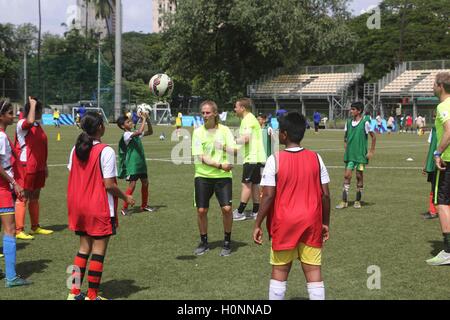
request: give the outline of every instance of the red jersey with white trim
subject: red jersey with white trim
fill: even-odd
[[[16,129],[15,144],[16,153],[18,154],[22,163],[26,163],[26,173],[34,173],[42,171],[45,171],[47,165],[48,147],[48,141],[47,136],[39,123],[35,122],[31,124],[24,120],[19,121]]]
[[[75,231],[82,231],[91,236],[104,236],[112,234],[111,218],[107,191],[104,184],[101,168],[101,154],[103,150],[108,145],[100,143],[93,146],[90,153],[89,159],[85,162],[81,162],[74,151],[72,155],[71,169],[69,174],[67,200],[69,224],[69,229]],[[117,212],[118,198],[114,196],[114,212]],[[115,221],[117,226],[117,215]]]
[[[267,219],[267,228],[272,239],[272,248],[274,251],[285,250],[290,250],[296,248],[300,242],[312,247],[322,248],[322,190],[320,172],[320,166],[318,155],[310,150],[303,149],[298,151],[282,151],[276,154],[277,164],[278,171],[277,171],[276,194],[272,212],[269,215]]]
[[[6,134],[4,129],[0,128],[0,165],[10,177],[14,178],[15,156],[12,143]],[[14,208],[14,202],[12,197],[12,193],[13,187],[9,182],[2,177],[0,177],[0,208]]]

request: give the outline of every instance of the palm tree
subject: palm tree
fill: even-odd
[[[105,20],[106,28],[107,28],[108,38],[111,36],[110,20],[112,16],[113,16],[115,12],[116,2],[115,0],[94,0],[95,9],[96,13],[96,18],[101,18]],[[112,41],[111,44],[111,53],[114,60],[114,51],[112,45]]]

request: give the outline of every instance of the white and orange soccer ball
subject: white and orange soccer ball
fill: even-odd
[[[170,96],[172,93],[174,86],[174,84],[171,78],[166,74],[156,74],[151,78],[149,82],[149,86],[150,90],[155,96],[160,97]]]

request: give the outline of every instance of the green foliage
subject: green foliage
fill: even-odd
[[[346,62],[359,63],[364,63],[366,67],[366,77],[368,81],[376,81],[394,68],[396,64],[405,61],[449,59],[450,53],[450,34],[449,26],[450,8],[447,0],[434,0],[430,1],[418,0],[386,0],[381,3],[381,29],[368,29],[366,25],[369,14],[362,15],[352,19],[349,25],[351,30],[358,35],[357,49],[353,51],[347,51],[344,58]]]
[[[179,3],[176,14],[166,17],[169,28],[164,35],[167,46],[162,61],[171,76],[191,85],[193,95],[201,95],[215,100],[230,107],[235,98],[246,94],[246,86],[262,75],[270,72],[278,67],[295,68],[305,61],[312,62],[319,61],[339,48],[352,44],[353,38],[344,23],[346,17],[345,10],[346,1],[326,1],[314,2],[314,5],[292,0],[276,0],[252,1],[244,0],[222,1],[188,0]]]

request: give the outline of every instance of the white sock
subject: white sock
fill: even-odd
[[[325,292],[324,283],[323,281],[321,282],[311,282],[307,283],[307,288],[310,300],[325,300]]]
[[[269,300],[284,300],[285,293],[286,291],[287,281],[280,281],[272,279],[270,280],[269,295]]]

